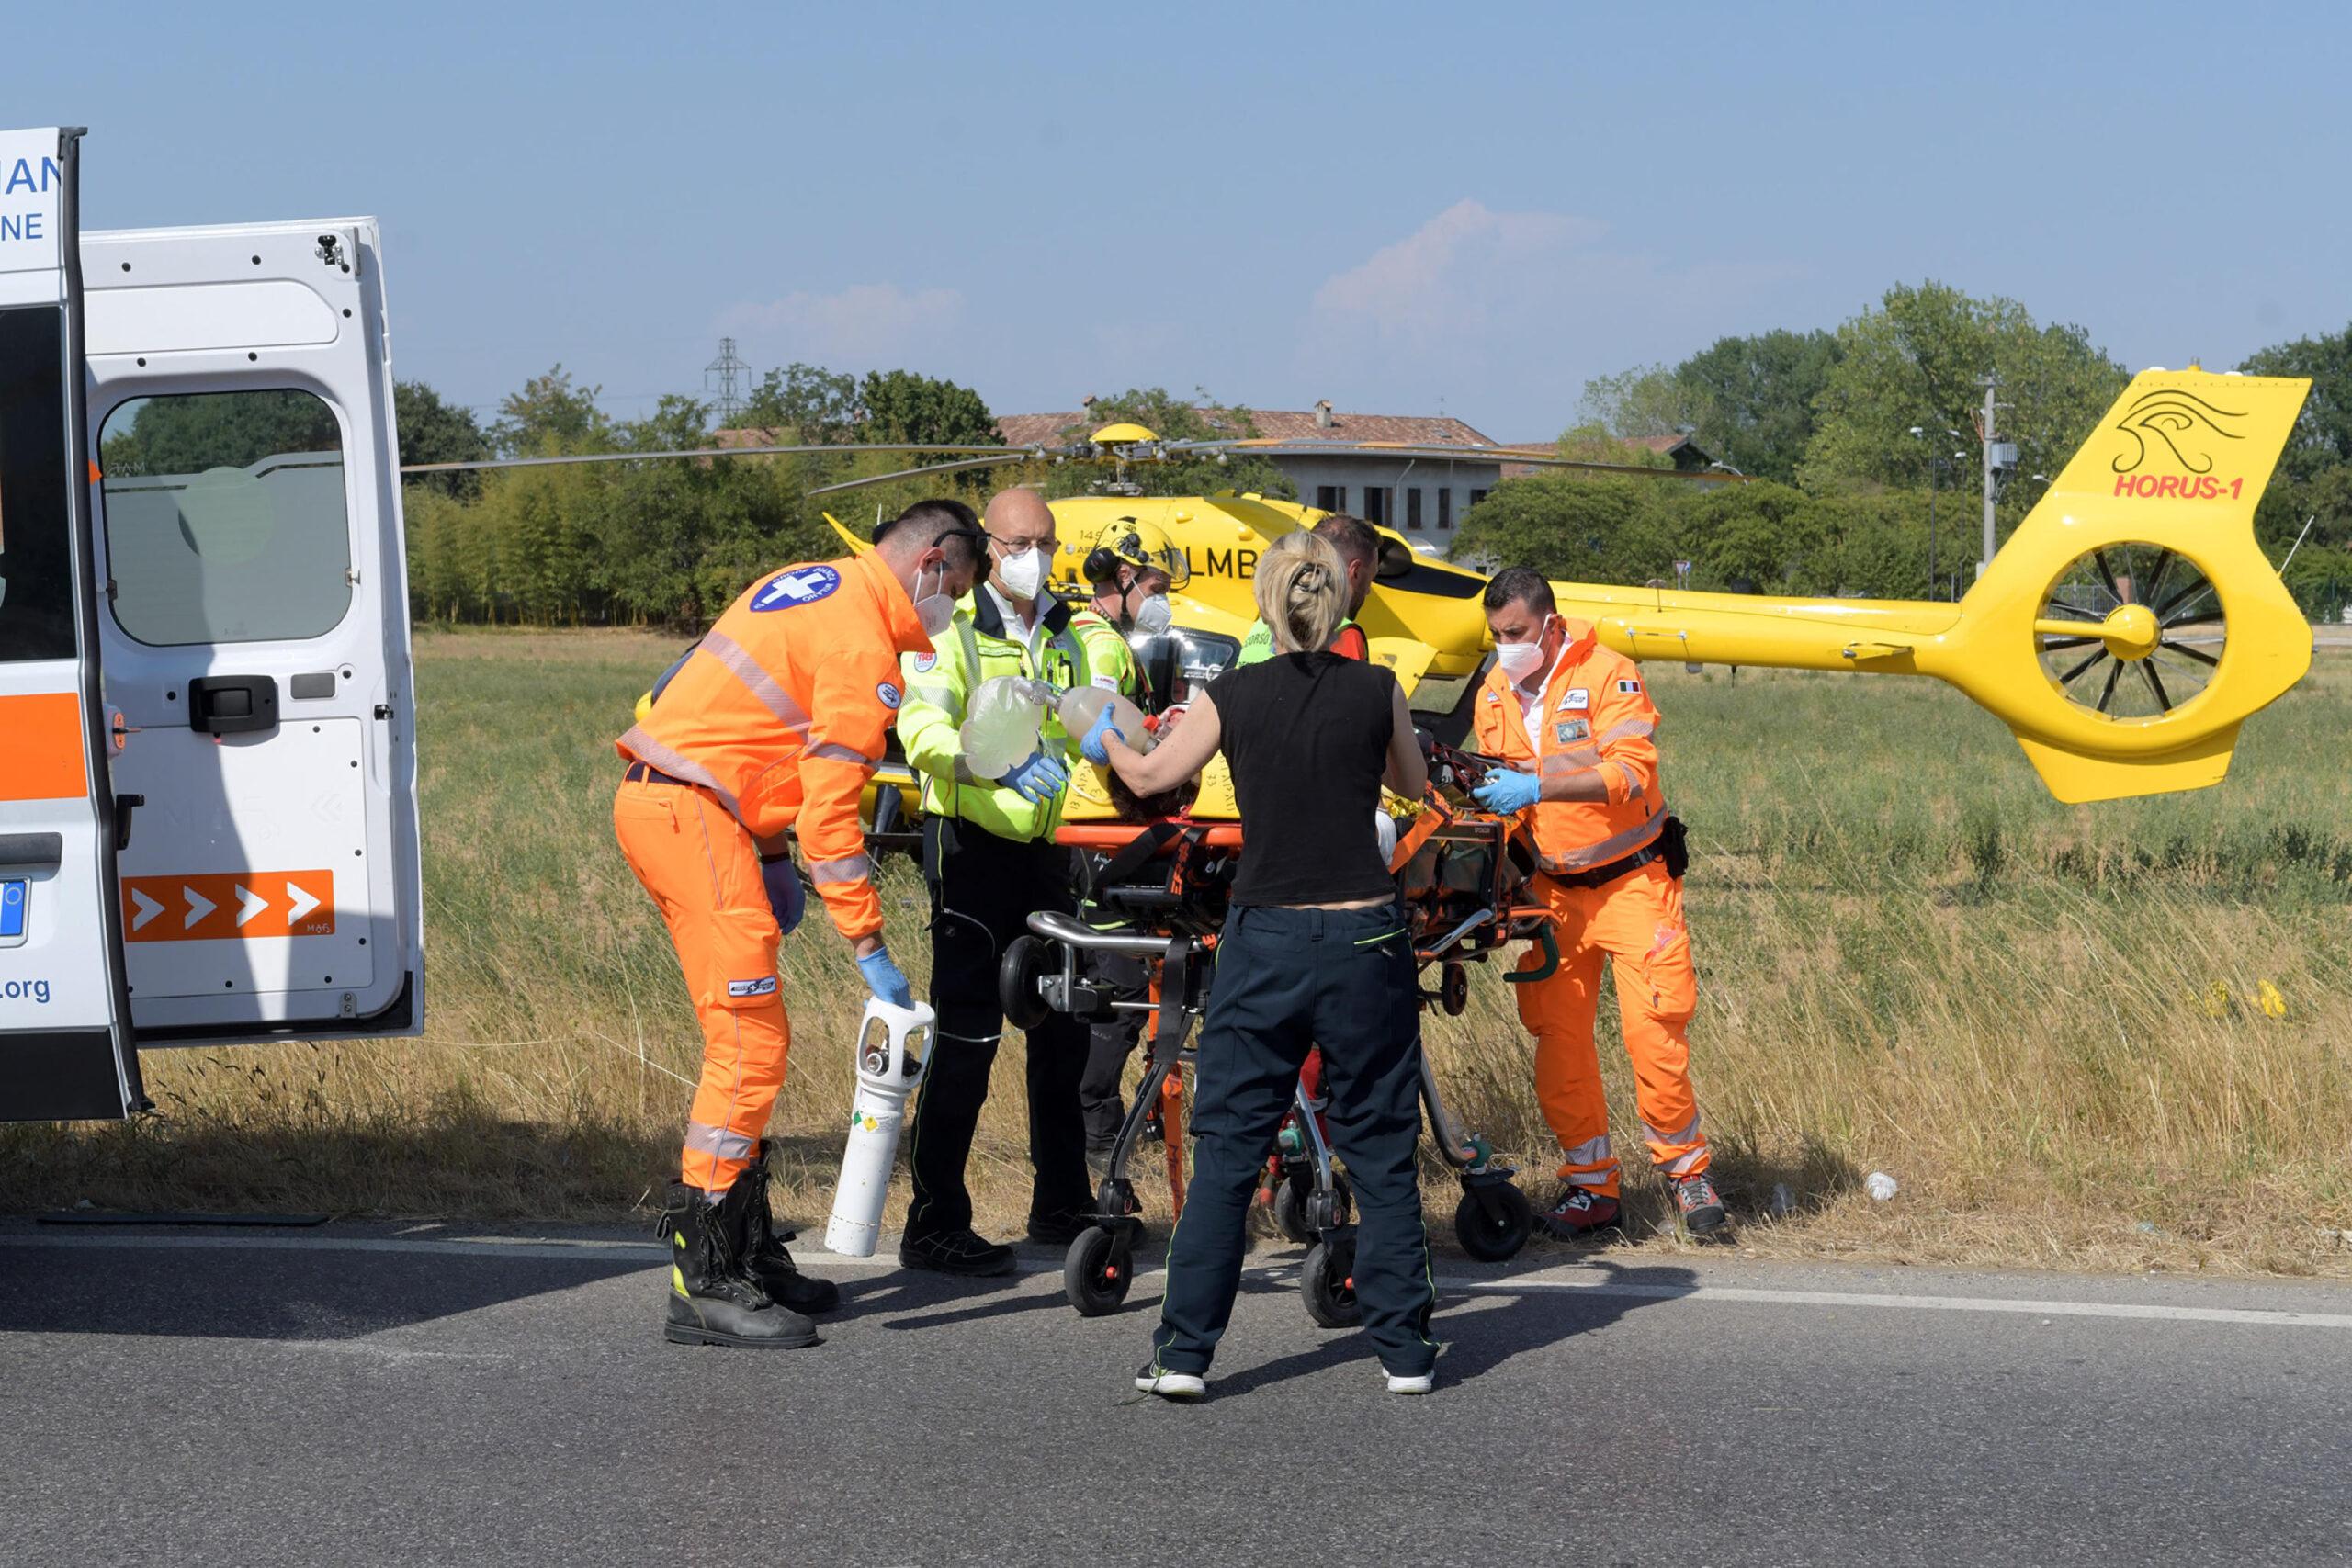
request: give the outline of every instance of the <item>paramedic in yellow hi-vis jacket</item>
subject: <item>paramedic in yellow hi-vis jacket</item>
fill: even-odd
[[[922,776],[925,873],[933,901],[932,1000],[938,1021],[909,1138],[913,1192],[899,1255],[904,1266],[964,1275],[999,1275],[1014,1269],[1014,1252],[975,1233],[965,1170],[1003,1028],[997,980],[1002,954],[1035,910],[1076,911],[1070,852],[1054,842],[1067,785],[1067,739],[1049,712],[1037,751],[994,782],[975,777],[962,757],[959,732],[969,694],[993,676],[1028,676],[1065,689],[1124,677],[1129,650],[1098,615],[1075,616],[1046,587],[1057,536],[1054,515],[1035,491],[1013,489],[996,495],[983,517],[991,570],[933,642],[935,652],[904,660],[905,698],[896,727],[909,764]],[[1026,1233],[1032,1240],[1064,1247],[1092,1221],[1079,1089],[1089,1044],[1085,1024],[1058,1012],[1024,1034],[1030,1154],[1035,1178]]]
[[[1575,1240],[1618,1223],[1620,1186],[1593,1033],[1602,959],[1612,965],[1625,1043],[1635,1075],[1636,1106],[1651,1155],[1693,1236],[1722,1231],[1727,1216],[1707,1172],[1710,1158],[1690,1077],[1688,1026],[1696,1006],[1696,982],[1682,902],[1683,836],[1665,803],[1655,737],[1658,717],[1635,663],[1597,642],[1591,624],[1559,616],[1549,582],[1529,569],[1512,568],[1494,577],[1484,598],[1498,657],[1474,708],[1478,750],[1510,762],[1473,792],[1487,809],[1525,813],[1539,858],[1538,896],[1556,918],[1560,966],[1549,978],[1514,987],[1522,1021],[1536,1036],[1535,1077],[1540,1104],[1563,1150],[1561,1197],[1541,1221],[1553,1235]],[[1541,962],[1532,951],[1521,969]]]

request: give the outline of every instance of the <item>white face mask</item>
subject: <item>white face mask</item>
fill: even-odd
[[[944,592],[945,572],[943,561],[939,569],[939,581],[933,592],[925,596],[921,591],[922,571],[916,573],[916,592],[912,599],[913,608],[926,635],[934,637],[946,630],[952,622],[956,600]]]
[[[1154,594],[1145,599],[1136,611],[1133,618],[1136,633],[1148,637],[1157,637],[1166,632],[1172,624],[1172,604],[1165,594]]]
[[[1496,650],[1497,663],[1508,679],[1515,684],[1523,683],[1542,669],[1544,663],[1541,640],[1526,642],[1498,642]]]
[[[1043,583],[1046,573],[1044,555],[1034,545],[999,557],[996,569],[999,586],[1011,597],[1025,601],[1035,600]]]

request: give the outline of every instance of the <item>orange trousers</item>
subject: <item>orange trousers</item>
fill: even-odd
[[[1611,1149],[1609,1117],[1593,1031],[1603,958],[1612,962],[1623,1038],[1635,1076],[1636,1107],[1654,1162],[1671,1177],[1703,1172],[1710,1161],[1689,1072],[1688,1024],[1696,1005],[1696,983],[1679,885],[1654,862],[1600,888],[1573,887],[1539,875],[1536,895],[1555,917],[1561,965],[1548,979],[1514,986],[1521,1019],[1536,1038],[1535,1077],[1540,1105],[1563,1150],[1560,1179],[1611,1197],[1620,1193],[1619,1168]],[[1540,966],[1541,950],[1530,950],[1518,965],[1523,971]]]
[[[755,842],[733,817],[700,787],[645,782],[624,782],[613,807],[616,839],[634,874],[654,900],[670,932],[704,1036],[704,1058],[684,1140],[680,1176],[686,1184],[715,1193],[729,1187],[756,1153],[785,1077],[790,1032],[775,966],[781,933],[767,897]]]

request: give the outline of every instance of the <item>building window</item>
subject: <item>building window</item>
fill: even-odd
[[[1365,521],[1376,525],[1386,525],[1389,520],[1391,487],[1367,485],[1363,489],[1363,507],[1362,514]]]
[[[1423,506],[1423,491],[1419,486],[1406,490],[1406,525],[1408,530],[1419,531],[1424,529]]]
[[[1346,505],[1345,486],[1321,485],[1317,487],[1315,503],[1317,508],[1327,513],[1343,513]]]
[[[1438,489],[1437,528],[1441,531],[1449,531],[1453,526],[1453,492],[1450,487]]]
[[[1484,489],[1472,489],[1469,493],[1469,505],[1474,508],[1485,500],[1490,493],[1489,490]]]

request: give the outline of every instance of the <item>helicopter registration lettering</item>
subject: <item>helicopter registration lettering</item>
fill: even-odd
[[[2215,500],[2225,494],[2233,500],[2242,495],[2243,478],[2224,481],[2215,476],[2167,476],[2123,474],[2116,479],[2113,495],[2119,498],[2198,500]]]
[[[1193,547],[1186,546],[1186,558],[1188,569],[1194,573],[1249,580],[1253,579],[1255,565],[1260,552],[1253,549],[1236,547],[1223,550],[1206,547],[1196,555]]]

